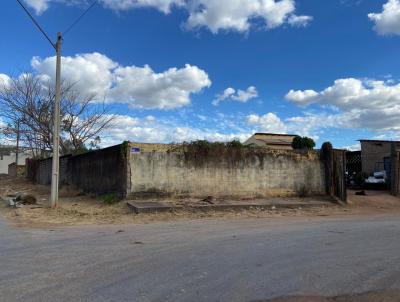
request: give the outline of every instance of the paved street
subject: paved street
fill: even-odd
[[[185,221],[142,225],[69,227],[51,229],[47,228],[32,230],[15,228],[0,217],[0,301],[7,301],[230,301],[255,301],[290,295],[339,295],[385,289],[400,289],[400,216],[348,216],[342,217],[288,218]]]

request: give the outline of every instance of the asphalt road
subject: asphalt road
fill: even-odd
[[[371,290],[400,289],[400,216],[365,216],[361,217],[271,218],[267,219],[208,220],[123,226],[95,226],[29,230],[12,227],[0,217],[0,301],[185,301],[256,301],[291,295],[323,295],[330,296],[366,292]]]

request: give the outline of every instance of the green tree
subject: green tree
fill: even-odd
[[[293,139],[292,144],[292,148],[296,150],[302,149],[311,150],[315,147],[316,144],[312,138],[306,137],[297,136]]]

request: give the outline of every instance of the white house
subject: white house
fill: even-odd
[[[0,145],[0,174],[7,174],[8,172],[8,165],[14,163],[16,159],[15,146],[10,146]],[[18,159],[18,165],[25,165],[25,161],[27,157],[28,158],[32,157],[32,155],[30,151],[26,149],[22,148],[21,147],[19,152]]]

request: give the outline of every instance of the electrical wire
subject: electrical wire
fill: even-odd
[[[98,0],[96,0],[73,22],[63,33],[63,37],[64,36],[77,24],[78,24],[83,17],[98,3]]]
[[[42,33],[52,46],[54,48],[56,48],[55,44],[54,44],[46,33],[35,19],[32,15],[22,3],[20,0],[16,0],[27,14],[36,26]]]

